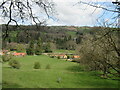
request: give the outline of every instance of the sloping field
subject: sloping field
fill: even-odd
[[[21,64],[21,68],[19,69],[14,69],[9,66],[8,63],[4,63],[3,66],[3,87],[8,88],[113,88],[118,87],[118,81],[112,80],[102,79],[94,74],[96,73],[94,72],[87,72],[83,71],[79,64],[58,59],[54,58],[50,58],[46,56],[42,55],[40,56],[33,56],[17,57],[16,60],[18,60]],[[33,69],[34,63],[35,62],[40,62],[41,68],[42,69],[36,69],[38,70]],[[46,67],[49,63],[50,67],[50,69],[46,69]]]

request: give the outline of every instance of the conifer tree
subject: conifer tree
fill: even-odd
[[[41,55],[42,51],[42,42],[40,37],[36,44],[35,54],[37,55]]]
[[[44,49],[46,53],[52,52],[50,45],[50,43],[47,43]]]
[[[29,44],[29,46],[26,51],[27,54],[30,55],[34,55],[34,41],[32,40]]]

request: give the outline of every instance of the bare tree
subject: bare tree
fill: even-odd
[[[8,35],[8,28],[9,24],[14,22],[16,25],[17,26],[18,26],[18,22],[21,21],[23,22],[30,19],[37,25],[41,25],[45,23],[45,20],[41,20],[41,16],[40,18],[38,14],[37,16],[35,12],[34,14],[34,10],[37,9],[39,10],[37,11],[40,11],[46,14],[49,19],[51,13],[52,14],[54,12],[53,8],[54,10],[53,6],[54,8],[54,3],[52,1],[48,0],[4,0],[0,2],[0,11],[2,18],[7,18],[8,20],[6,26],[6,33],[4,37],[7,37]]]
[[[86,5],[86,8],[84,10],[88,8],[89,7],[94,7],[95,8],[92,12],[91,10],[91,15],[98,9],[102,9],[103,10],[101,15],[96,19],[97,23],[100,24],[100,25],[106,27],[104,26],[108,27],[110,26],[119,27],[120,29],[120,1],[116,0],[117,1],[114,0],[114,2],[111,1],[111,3],[110,1],[108,5],[106,1],[105,3],[105,1],[100,3],[99,0],[97,1],[98,0],[94,1],[95,0],[91,1],[87,1],[81,0],[76,4],[81,5],[82,4]],[[111,16],[107,18],[109,20],[104,20],[104,16],[108,13],[109,15],[111,12]],[[116,25],[115,22],[118,22]],[[112,18],[112,22],[111,20]]]
[[[120,13],[120,11],[117,9],[109,9],[109,8],[102,5],[99,5],[99,2],[95,3],[97,2],[85,2],[81,0],[81,1],[77,3],[81,4],[85,4],[89,6],[95,7],[96,9],[95,10],[99,8],[103,8],[102,9],[107,11]],[[118,2],[118,5],[120,5],[120,2]],[[113,3],[117,3],[115,2],[113,2]],[[111,2],[111,3],[112,3],[112,2]]]
[[[118,21],[117,27],[114,29],[110,28],[106,28],[114,24],[118,19],[119,21],[120,15],[120,2],[116,0],[116,2],[110,2],[117,5],[116,6],[116,7],[112,9],[108,7],[106,7],[104,3],[100,4],[99,2],[95,3],[96,2],[86,2],[82,0],[77,4],[86,4],[84,5],[95,7],[95,10],[92,12],[90,13],[94,13],[98,8],[100,8],[104,10],[103,14],[99,17],[98,17],[97,21],[99,22],[99,19],[103,17],[105,12],[113,12],[114,19],[114,22],[110,23],[112,24],[105,22],[107,21],[103,21],[99,23],[102,27],[106,27],[95,33],[95,35],[90,35],[84,36],[83,42],[80,49],[80,53],[82,57],[81,59],[81,63],[88,66],[90,70],[102,70],[104,73],[104,75],[107,75],[107,73],[111,73],[111,69],[115,71],[120,77],[120,50],[119,43],[120,45],[119,37],[120,33],[119,24],[120,22]],[[115,16],[114,16],[116,13],[119,15]]]
[[[81,56],[81,60],[80,60],[84,65],[88,66],[89,70],[101,70],[103,72],[104,76],[107,76],[107,74],[112,74],[118,76],[120,75],[120,53],[118,41],[119,38],[116,36],[117,32],[117,30],[116,29],[108,28],[104,28],[99,31],[95,31],[97,32],[93,35],[88,34],[84,36],[84,38],[81,45],[80,52]],[[110,32],[109,33],[103,37],[103,35],[107,33],[108,32]],[[117,74],[114,73],[110,70],[115,70],[113,71],[117,73]],[[108,31],[113,31],[111,32]]]

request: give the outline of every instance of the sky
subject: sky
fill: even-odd
[[[116,15],[113,13],[111,13],[104,10],[100,8],[97,9],[94,7],[83,4],[81,4],[77,3],[81,0],[63,0],[57,1],[59,0],[53,0],[56,4],[56,8],[58,15],[55,17],[59,20],[57,21],[50,19],[48,20],[47,24],[50,25],[65,25],[72,26],[70,25],[79,26],[94,26],[99,24],[96,19],[100,18],[99,19],[101,23],[104,21],[113,21],[112,18]],[[84,0],[84,2],[89,2],[93,1],[92,2],[97,4],[98,5],[102,5],[104,7],[111,9],[113,9],[114,5],[111,2],[111,0]],[[103,14],[104,12],[104,16]]]
[[[100,8],[97,8],[97,9],[94,7],[83,4],[77,3],[80,2],[80,0],[53,0],[53,1],[55,5],[54,7],[56,12],[48,18],[47,17],[44,13],[38,13],[38,8],[37,10],[35,6],[33,10],[35,12],[33,13],[40,17],[41,20],[46,20],[46,24],[50,26],[66,26],[64,25],[71,26],[93,26],[100,25],[104,22],[109,23],[113,23],[114,21],[115,20],[111,18],[114,18],[117,14],[110,12],[108,12]],[[81,1],[88,2],[86,3],[92,2],[92,4],[96,4],[94,5],[105,7],[109,9],[114,9],[115,5],[112,4],[112,0],[81,0]],[[34,22],[29,20],[23,23],[19,22],[19,24],[34,24]],[[0,24],[3,23],[4,23],[8,20],[7,19],[0,17]]]

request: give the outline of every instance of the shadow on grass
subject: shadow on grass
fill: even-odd
[[[75,83],[77,83],[75,84],[79,86],[80,84],[82,87],[95,88],[118,88],[119,84],[118,86],[118,81],[116,81],[105,79],[101,79],[99,75],[100,73],[101,72],[93,71],[88,71],[84,70],[84,68],[82,66],[78,65],[74,66],[72,66],[67,68],[68,71],[73,73],[77,73],[79,74],[74,74],[77,79]]]
[[[75,72],[83,72],[85,70],[79,65],[75,65],[77,66],[72,66],[67,68],[68,71]]]
[[[11,83],[6,81],[2,81],[2,87],[5,88],[20,88],[21,86],[15,83]]]

